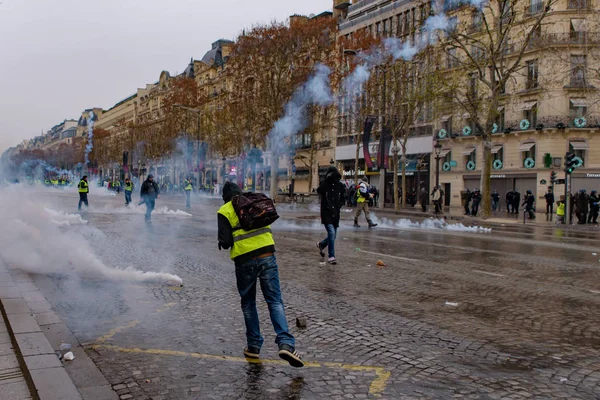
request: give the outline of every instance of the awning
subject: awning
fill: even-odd
[[[574,150],[587,150],[589,147],[587,142],[583,141],[572,141],[571,140],[570,145],[573,149]]]
[[[503,147],[503,145],[494,145],[491,150],[492,155],[493,154],[497,154]]]
[[[520,145],[519,150],[521,152],[530,151],[531,149],[531,148],[535,146],[535,142],[527,142],[529,143],[524,143]]]
[[[446,157],[451,151],[451,149],[445,149],[441,150],[439,157],[440,156],[441,157]]]
[[[537,105],[537,101],[529,101],[531,102],[526,102],[522,104],[519,108],[519,110],[525,111],[526,110],[530,110],[536,106]]]
[[[577,32],[585,32],[586,30],[586,20],[584,19],[571,19],[571,25],[574,31]]]
[[[571,103],[573,107],[588,107],[588,103],[587,103],[586,99],[570,99],[570,103]]]
[[[468,156],[472,154],[475,150],[474,146],[473,148],[468,148],[462,151],[462,153],[463,155]]]
[[[440,120],[441,122],[445,122],[449,120],[452,116],[453,115],[445,115],[441,117]]]
[[[471,113],[467,112],[465,113],[464,113],[462,117],[464,118],[462,119],[468,119],[470,118],[470,114]]]
[[[497,112],[500,113],[505,109],[505,107],[503,104],[501,107],[500,105],[497,109]]]

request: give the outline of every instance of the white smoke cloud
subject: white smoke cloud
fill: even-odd
[[[292,96],[291,100],[286,104],[284,115],[276,122],[269,134],[269,139],[272,144],[272,148],[277,152],[282,152],[285,148],[286,139],[292,138],[306,128],[308,124],[307,106],[313,104],[321,106],[326,106],[332,103],[334,98],[330,86],[329,76],[331,72],[327,66],[320,64],[315,66],[315,71],[308,81],[296,90]]]
[[[79,216],[58,211],[31,200],[32,196],[24,196],[24,192],[33,191],[20,185],[16,187],[5,189],[0,197],[0,241],[3,247],[0,259],[13,267],[32,273],[73,275],[78,277],[145,282],[149,281],[181,284],[182,280],[178,276],[161,272],[145,272],[131,267],[112,267],[105,264],[96,256],[90,243],[78,232],[71,232],[70,227],[74,224],[83,225],[79,229],[92,229],[85,226],[85,221]]]
[[[88,141],[86,145],[85,152],[85,163],[87,164],[89,161],[89,155],[93,149],[93,137],[94,133],[93,130],[95,119],[95,115],[93,111],[89,111],[88,116],[87,122],[88,130]]]

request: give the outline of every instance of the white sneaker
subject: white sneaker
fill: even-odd
[[[333,265],[337,264],[336,258],[334,257],[329,257],[328,259],[328,263]]]

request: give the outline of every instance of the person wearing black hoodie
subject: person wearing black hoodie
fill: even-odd
[[[153,175],[149,174],[146,180],[142,184],[140,192],[141,202],[146,204],[146,211],[145,218],[146,222],[151,222],[151,214],[155,207],[156,199],[160,197],[160,190],[158,185],[153,179]]]
[[[241,299],[241,306],[245,322],[247,345],[244,349],[244,355],[251,359],[258,359],[264,340],[260,332],[259,318],[256,305],[256,286],[259,279],[262,292],[268,306],[271,321],[276,334],[276,342],[279,348],[279,357],[285,360],[293,367],[303,367],[304,363],[295,348],[295,339],[289,330],[281,294],[278,267],[275,256],[275,245],[271,231],[270,226],[247,231],[240,227],[240,222],[232,203],[232,199],[236,196],[242,194],[242,190],[234,182],[226,182],[223,187],[222,194],[224,205],[219,209],[217,217],[218,223],[218,249],[230,249],[230,257],[234,261],[237,286]]]
[[[328,262],[336,265],[335,250],[334,246],[340,219],[340,210],[345,200],[345,188],[341,181],[341,175],[335,166],[329,166],[325,178],[318,187],[317,192],[320,195],[321,203],[320,211],[321,215],[321,221],[327,232],[327,237],[320,242],[317,243],[317,247],[322,258],[326,257],[325,256],[324,248],[328,248]]]

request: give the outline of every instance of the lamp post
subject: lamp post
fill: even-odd
[[[442,146],[439,141],[440,140],[436,139],[434,147],[436,163],[436,185],[438,188],[440,184],[439,180],[440,174],[440,161],[441,157],[440,156],[442,148]]]

